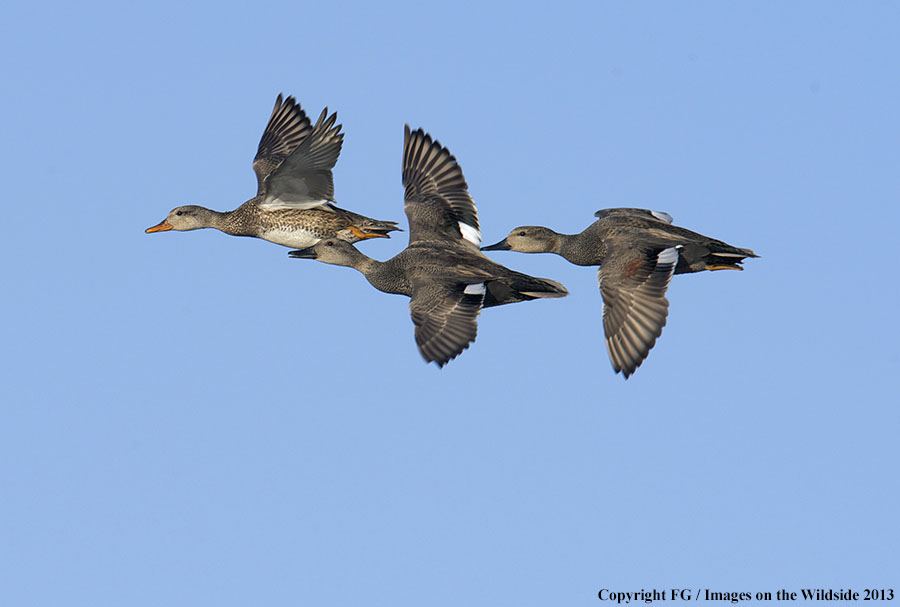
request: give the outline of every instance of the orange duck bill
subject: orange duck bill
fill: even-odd
[[[148,228],[145,231],[145,233],[149,233],[165,231],[172,230],[173,226],[164,219],[163,221],[156,225]]]

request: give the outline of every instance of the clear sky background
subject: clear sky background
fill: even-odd
[[[3,208],[0,446],[0,605],[230,605],[595,605],[598,590],[684,587],[752,592],[807,587],[898,587],[899,288],[896,276],[900,186],[900,10],[896,3],[325,3],[50,3],[7,4],[0,27]],[[669,290],[670,320],[649,358],[628,382],[613,373],[604,347],[596,272],[554,256],[490,253],[493,259],[518,270],[564,282],[571,296],[488,309],[480,317],[477,343],[442,370],[424,363],[416,350],[406,298],[378,293],[354,270],[288,258],[286,248],[211,231],[144,235],[176,205],[193,203],[229,210],[256,193],[250,162],[277,93],[294,94],[313,117],[326,105],[337,112],[347,135],[335,172],[336,200],[352,210],[405,225],[400,178],[403,125],[422,126],[457,155],[478,206],[486,244],[498,241],[517,224],[542,224],[570,234],[586,227],[601,207],[632,206],[667,211],[683,226],[759,253],[743,271],[676,276]],[[368,255],[385,260],[406,246],[406,233],[359,245]]]

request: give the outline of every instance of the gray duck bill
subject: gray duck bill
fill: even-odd
[[[289,251],[288,255],[292,258],[309,259],[317,259],[317,254],[314,247],[308,247],[303,249],[293,250]]]
[[[488,246],[481,247],[481,251],[506,251],[511,249],[505,238],[499,242],[495,244]]]

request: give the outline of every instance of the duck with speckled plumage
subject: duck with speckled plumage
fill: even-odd
[[[399,229],[395,222],[375,220],[338,207],[335,203],[332,170],[340,154],[343,138],[340,124],[336,125],[336,112],[329,115],[325,107],[314,126],[293,97],[278,96],[274,108],[260,142],[253,164],[258,183],[257,195],[232,211],[220,212],[196,205],[181,206],[172,210],[162,222],[147,229],[147,233],[175,230],[186,231],[204,228],[214,228],[231,235],[254,237],[292,248],[310,246],[325,238],[337,238],[351,243],[377,237],[389,237],[388,233]]]

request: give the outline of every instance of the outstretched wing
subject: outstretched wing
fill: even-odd
[[[253,168],[258,178],[258,195],[264,194],[267,179],[312,131],[312,125],[305,113],[292,97],[284,99],[280,93],[276,100],[274,108],[260,141],[257,153],[253,162]]]
[[[414,280],[410,305],[410,313],[415,326],[415,339],[421,354],[427,362],[435,362],[441,367],[461,353],[476,339],[477,329],[476,320],[481,309],[485,293],[484,283],[460,284],[452,285]]]
[[[665,293],[678,260],[677,247],[638,250],[630,248],[620,256],[614,249],[597,273],[603,302],[603,323],[609,357],[616,372],[622,372],[627,380],[648,355],[666,323],[668,304]]]
[[[420,128],[412,132],[407,124],[405,130],[402,172],[402,180],[405,191],[404,209],[410,223],[410,243],[433,240],[469,242],[476,251],[482,239],[475,204],[469,193],[461,168],[452,153]]]
[[[332,171],[341,150],[343,135],[340,131],[342,125],[335,125],[336,113],[329,115],[326,107],[313,127],[305,113],[291,96],[282,103],[280,94],[273,113],[262,137],[254,165],[258,180],[258,194],[261,198],[260,206],[269,209],[287,208],[302,209],[324,206],[335,198]]]

